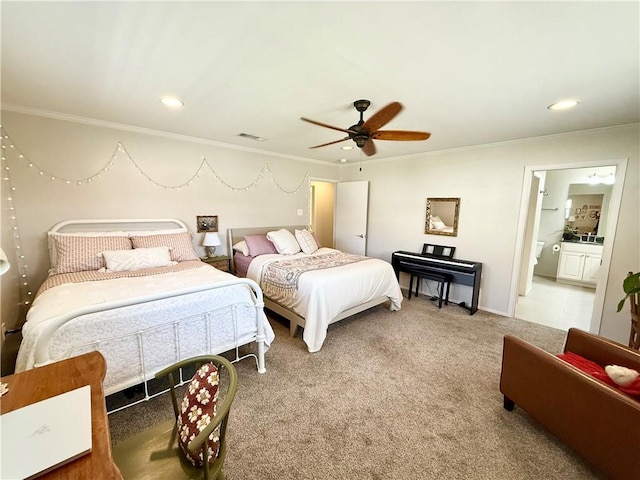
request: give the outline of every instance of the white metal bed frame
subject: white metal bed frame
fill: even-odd
[[[270,231],[278,230],[284,228],[294,233],[295,229],[301,230],[308,229],[308,226],[302,225],[287,226],[255,227],[227,229],[228,243],[228,250],[232,260],[232,271],[235,272],[235,266],[233,263],[233,257],[234,253],[232,247],[235,244],[243,240],[245,235],[256,235],[265,234]],[[290,321],[290,336],[292,337],[296,335],[298,327],[305,328],[305,319],[293,311],[288,309],[264,296],[264,303],[266,308],[276,313]],[[364,303],[345,310],[329,321],[329,325],[388,301],[388,297],[385,296],[376,298]]]
[[[212,348],[210,340],[211,322],[222,310],[230,309],[233,321],[235,345],[231,347],[235,354],[234,363],[253,356],[259,373],[265,373],[265,343],[266,339],[262,313],[264,306],[264,300],[260,287],[250,279],[238,278],[237,279],[144,296],[135,298],[88,306],[57,317],[48,324],[36,342],[35,366],[41,366],[56,360],[50,357],[49,351],[53,336],[57,330],[73,320],[89,314],[131,306],[145,304],[160,300],[239,285],[245,285],[250,289],[252,303],[238,303],[206,312],[203,333],[207,339],[207,351],[202,353],[219,354],[224,352]],[[144,386],[144,398],[110,411],[112,413],[153,398],[168,390],[150,394],[148,381],[154,378],[155,372],[148,372],[145,363],[145,334],[152,330],[173,329],[176,350],[175,357],[180,359],[180,343],[179,326],[195,317],[202,319],[202,313],[179,318],[173,318],[161,321],[152,327],[122,335],[118,334],[74,346],[68,350],[70,356],[77,355],[88,350],[100,350],[100,344],[135,336],[139,347],[139,358],[142,377],[132,378],[131,384],[123,387],[117,391],[142,383]],[[187,232],[187,227],[182,221],[174,219],[92,219],[88,220],[68,220],[54,225],[50,231],[59,233],[157,230],[176,228],[184,228]],[[255,307],[256,325],[256,335],[248,342],[239,343],[237,309],[246,306]],[[249,353],[241,356],[239,350],[241,346],[249,344],[254,341],[257,345],[257,354]]]

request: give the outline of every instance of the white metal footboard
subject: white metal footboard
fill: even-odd
[[[145,390],[144,402],[150,398],[147,382],[161,369],[183,359],[202,354],[217,354],[235,350],[235,362],[250,357],[255,357],[258,372],[265,373],[265,326],[264,303],[261,288],[251,279],[236,279],[186,289],[85,307],[50,320],[39,336],[35,348],[35,367],[97,349],[107,359],[107,371],[104,382],[106,395],[143,383]],[[65,334],[72,335],[74,329],[89,330],[97,337],[66,345]],[[256,341],[257,353],[240,356],[239,347]],[[189,302],[183,313],[178,299]],[[226,304],[211,303],[216,297],[225,300]]]

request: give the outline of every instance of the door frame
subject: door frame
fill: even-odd
[[[335,179],[320,177],[309,177],[308,194],[308,203],[307,207],[309,220],[307,224],[312,224],[313,216],[312,208],[317,200],[312,198],[312,193],[311,186],[312,182],[324,183],[336,185],[340,181]],[[334,195],[332,205],[333,215],[332,236],[332,240],[331,247],[335,246],[335,220],[336,200]]]
[[[545,171],[608,166],[616,166],[615,182],[612,187],[607,224],[604,234],[605,239],[603,250],[600,278],[596,288],[593,311],[590,326],[590,333],[600,334],[601,324],[604,307],[604,298],[608,281],[613,246],[618,223],[618,219],[627,167],[628,159],[598,160],[556,164],[525,166],[516,240],[511,280],[508,313],[508,317],[514,317],[518,295],[518,286],[524,249],[525,238],[532,178],[535,171]]]

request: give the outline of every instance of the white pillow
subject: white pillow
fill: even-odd
[[[295,237],[301,248],[303,252],[307,254],[311,254],[318,250],[318,246],[315,239],[312,234],[312,233],[307,230],[299,230],[295,229]]]
[[[176,265],[177,261],[172,263],[169,248],[164,245],[163,247],[143,248],[128,250],[124,250],[106,251],[102,252],[106,266],[105,272],[116,272],[134,270],[172,265]]]
[[[621,366],[613,365],[608,365],[604,367],[607,374],[617,385],[625,387],[628,386],[636,380],[640,375],[638,371]]]
[[[245,256],[249,256],[249,249],[247,243],[243,240],[233,245],[232,249],[241,253]]]
[[[281,229],[277,231],[272,231],[267,233],[267,239],[273,243],[278,253],[288,255],[294,254],[300,252],[301,248],[293,234],[288,229]]]

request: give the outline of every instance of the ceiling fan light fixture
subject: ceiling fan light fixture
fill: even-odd
[[[161,103],[162,103],[166,106],[172,108],[180,108],[184,106],[184,102],[183,102],[179,99],[175,97],[167,96],[165,96],[160,98]]]
[[[568,100],[563,100],[552,104],[547,107],[550,110],[564,110],[572,108],[578,105],[579,101],[571,99],[566,99]]]
[[[358,136],[354,136],[353,139],[357,145],[358,147],[362,148],[365,144],[369,138],[368,136],[364,135],[356,135]]]
[[[426,140],[432,135],[428,132],[424,132],[401,130],[379,130],[385,125],[391,121],[403,108],[399,102],[392,102],[387,105],[376,112],[366,122],[362,115],[370,105],[370,101],[366,100],[356,100],[353,105],[359,113],[360,118],[358,122],[348,128],[343,128],[320,122],[303,117],[299,117],[302,120],[320,126],[349,134],[346,137],[333,141],[310,147],[311,149],[328,146],[351,139],[361,150],[365,155],[370,156],[375,155],[377,151],[374,142],[375,139],[385,140],[406,141]],[[343,150],[350,150],[350,147],[342,147]]]

